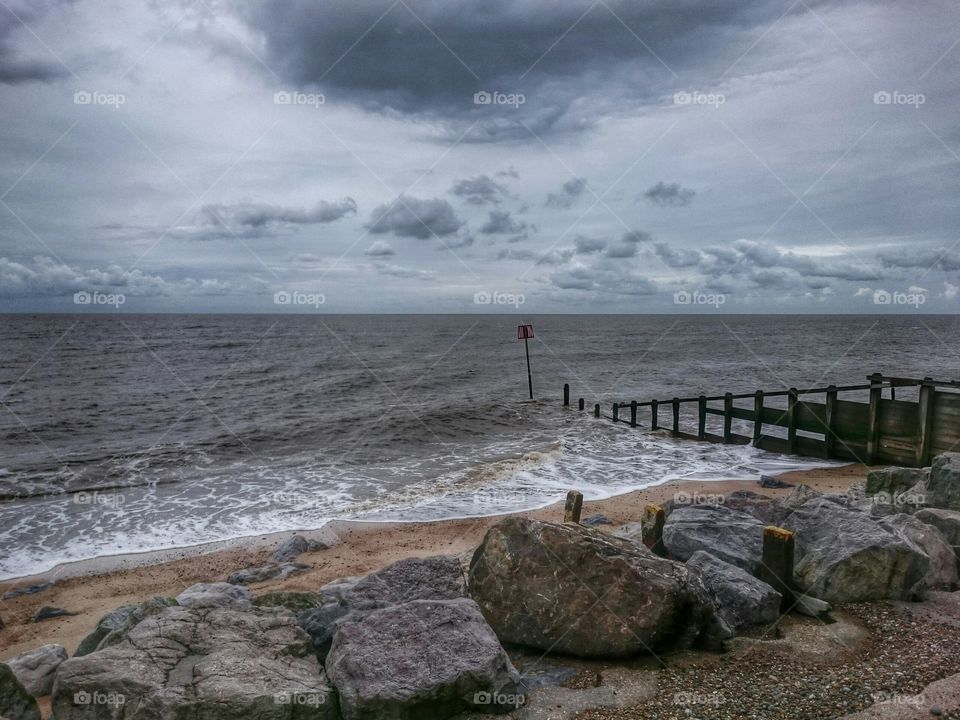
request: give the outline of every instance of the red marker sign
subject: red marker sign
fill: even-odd
[[[534,337],[534,333],[532,325],[519,325],[517,331],[517,340],[523,339],[525,340]]]

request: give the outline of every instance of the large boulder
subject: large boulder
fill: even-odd
[[[958,582],[957,559],[954,550],[937,527],[909,514],[900,513],[883,518],[879,521],[882,526],[898,534],[909,542],[917,546],[930,559],[929,568],[923,582],[925,587],[934,590],[952,590]]]
[[[914,487],[918,483],[927,481],[930,475],[930,468],[911,468],[892,466],[885,468],[871,471],[867,474],[865,491],[867,495],[875,495],[881,492],[891,496],[898,495]]]
[[[929,493],[928,498],[928,504],[937,508],[960,511],[960,453],[950,452],[936,456],[933,460],[927,485]]]
[[[334,601],[325,604],[320,607],[305,610],[297,614],[297,624],[310,635],[315,651],[320,662],[324,662],[329,651],[337,626],[338,621],[350,613],[349,607]]]
[[[807,485],[800,484],[786,496],[778,501],[780,512],[779,516],[781,522],[776,524],[782,525],[784,519],[795,510],[811,500],[822,497],[824,494]]]
[[[233,584],[220,582],[221,583],[199,583],[186,588],[176,599],[181,606],[192,608],[230,608],[240,610],[248,610],[252,608],[251,596],[248,589]]]
[[[774,498],[747,490],[737,490],[724,496],[723,507],[748,514],[765,524],[777,525],[782,517],[782,511]]]
[[[347,595],[363,578],[363,576],[349,576],[334,580],[320,587],[319,592],[324,601],[335,601],[345,605]]]
[[[695,644],[716,648],[731,632],[717,617],[702,582],[682,564],[659,557],[632,542],[574,524],[556,524],[512,516],[492,527],[475,553],[470,566],[470,591],[501,641],[587,657],[623,657]]]
[[[782,599],[782,595],[766,583],[756,578],[740,568],[725,562],[704,551],[697,551],[686,563],[701,579],[714,601],[719,615],[733,631],[737,632],[753,626],[773,624],[779,618]]]
[[[341,621],[326,662],[327,671],[339,694],[341,711],[345,720],[438,720],[468,709],[487,711],[508,711],[522,702],[518,689],[519,676],[473,600],[460,598],[452,600],[417,600],[380,609]]]
[[[125,720],[147,720],[193,718],[200,720],[232,720],[239,717],[259,720],[330,719],[338,718],[336,696],[316,658],[309,637],[297,626],[291,614],[283,610],[240,611],[226,608],[169,607],[161,613],[143,620],[119,643],[86,656],[68,660],[60,666],[54,688],[53,709],[57,720],[103,720],[121,717]]]
[[[41,716],[35,699],[18,680],[12,669],[0,662],[0,716],[9,720],[40,720]]]
[[[446,600],[466,597],[466,579],[459,559],[451,556],[434,556],[425,558],[407,558],[396,562],[359,580],[342,594],[342,602],[354,610],[368,610],[411,601],[425,599]]]
[[[176,605],[177,601],[171,598],[157,596],[138,605],[127,605],[117,608],[101,618],[92,632],[83,639],[77,649],[75,656],[82,656],[87,655],[108,644],[112,644],[122,639],[129,630],[146,617],[159,613],[167,607]]]
[[[289,562],[280,563],[272,562],[262,566],[243,569],[230,574],[227,579],[227,584],[240,585],[247,585],[274,579],[284,580],[293,575],[309,570],[310,566],[306,564]]]
[[[56,644],[47,644],[29,651],[21,653],[6,662],[25,689],[35,697],[41,697],[49,695],[52,689],[56,672],[59,667],[68,657],[68,653],[63,646]]]
[[[827,497],[819,497],[802,504],[786,518],[785,527],[796,534],[795,582],[802,591],[832,603],[890,599],[910,599],[923,590],[923,580],[929,571],[930,560],[918,547],[890,529],[883,526],[866,514]]]
[[[946,540],[954,549],[960,553],[960,511],[955,511],[933,508],[928,508],[918,511],[914,516],[923,522],[934,526],[939,529],[944,536]]]
[[[274,551],[270,557],[273,562],[281,564],[291,562],[304,553],[327,549],[331,546],[329,543],[319,540],[313,539],[309,540],[300,535],[294,535],[280,544]]]
[[[272,591],[258,596],[252,600],[255,607],[279,607],[288,609],[292,612],[297,613],[320,607],[324,604],[324,598],[320,593],[314,592],[284,591]]]
[[[664,545],[670,558],[684,562],[690,559],[697,551],[704,550],[727,562],[754,574],[761,563],[764,522],[749,514],[719,505],[691,505],[675,508],[665,523],[663,537]]]

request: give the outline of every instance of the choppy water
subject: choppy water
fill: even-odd
[[[868,372],[953,378],[960,376],[960,334],[954,317],[545,316],[521,319],[534,324],[538,336],[531,344],[537,402],[527,402],[523,347],[514,340],[517,316],[296,316],[2,316],[0,347],[0,497],[0,578],[42,572],[62,561],[185,545],[281,530],[318,527],[331,517],[379,520],[476,516],[545,505],[577,486],[589,498],[604,497],[676,478],[755,477],[759,472],[797,467],[797,460],[737,447],[686,442],[613,424],[560,406],[562,383],[571,382],[573,396],[610,405],[610,401],[862,381]]]

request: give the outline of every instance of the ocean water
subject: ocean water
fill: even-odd
[[[597,419],[561,405],[562,383],[570,382],[572,397],[602,403],[605,414],[613,401],[862,382],[870,372],[955,379],[960,375],[960,327],[956,318],[940,316],[329,316],[45,316],[7,315],[0,331],[0,579],[44,572],[64,561],[188,545],[284,530],[321,527],[328,519],[421,520],[485,515],[544,506],[576,487],[592,500],[675,479],[755,478],[761,473],[810,466],[809,460],[764,453],[749,447],[690,442]],[[528,401],[523,343],[515,340],[517,322],[533,323],[537,335],[530,345],[536,401]]]

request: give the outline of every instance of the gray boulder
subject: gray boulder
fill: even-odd
[[[257,607],[275,607],[284,608],[296,613],[320,607],[324,604],[324,598],[319,592],[274,591],[260,595],[253,599],[253,605]]]
[[[0,716],[9,720],[40,720],[41,716],[36,700],[23,686],[18,680],[12,669],[5,664],[0,663]]]
[[[49,695],[52,689],[57,669],[68,657],[68,653],[63,646],[56,644],[47,644],[35,649],[21,653],[6,662],[24,688],[35,697],[41,697]]]
[[[909,542],[917,546],[930,559],[929,568],[923,582],[925,588],[936,590],[952,590],[958,581],[957,566],[957,559],[952,548],[938,528],[911,515],[901,513],[886,517],[879,521],[882,526],[898,534]]]
[[[697,644],[717,648],[731,633],[717,616],[701,580],[682,564],[659,557],[632,542],[577,525],[541,522],[513,516],[492,527],[475,553],[470,568],[470,592],[502,641],[586,657],[622,657]]]
[[[294,535],[279,545],[272,554],[271,559],[273,562],[281,564],[291,562],[303,553],[326,549],[330,546],[326,543],[318,540],[309,540],[300,535]]]
[[[100,619],[93,631],[82,640],[75,654],[76,657],[87,655],[108,644],[112,644],[122,638],[129,630],[146,617],[159,613],[166,608],[177,604],[176,599],[157,596],[138,605],[130,605],[122,606],[112,611]]]
[[[782,512],[777,502],[771,497],[747,490],[738,490],[724,496],[723,508],[745,513],[766,524],[778,525],[782,516]]]
[[[930,475],[930,468],[911,468],[892,466],[885,468],[871,471],[867,474],[865,491],[867,495],[875,495],[879,493],[885,493],[891,496],[905,492],[921,482],[926,482]]]
[[[99,720],[103,719],[144,720],[191,718],[213,720],[248,718],[259,720],[326,719],[338,718],[336,696],[316,658],[308,636],[296,626],[293,616],[286,611],[172,607],[142,621],[119,643],[86,656],[65,661],[57,673],[52,705],[57,720]]]
[[[189,587],[176,598],[179,605],[190,608],[231,608],[239,610],[248,610],[252,608],[250,591],[245,588],[228,583],[199,583]]]
[[[689,560],[697,551],[704,550],[727,562],[743,569],[752,574],[756,572],[762,558],[762,539],[765,523],[746,513],[729,509],[721,505],[693,505],[675,508],[665,523],[663,539],[669,557],[682,562]]]
[[[778,501],[778,505],[780,509],[780,524],[782,524],[786,517],[795,510],[810,500],[823,497],[823,494],[809,486],[801,484],[794,489],[790,494]]]
[[[947,542],[956,549],[960,549],[960,511],[956,511],[933,508],[919,510],[914,516],[923,522],[938,528],[944,536]]]
[[[455,556],[434,556],[425,558],[409,558],[398,561],[357,581],[351,588],[344,590],[342,602],[355,610],[366,610],[423,599],[448,600],[466,597],[466,580],[461,564]]]
[[[345,603],[347,593],[354,588],[359,581],[363,579],[363,576],[348,576],[330,582],[322,586],[319,591],[324,601],[335,601],[341,603]]]
[[[469,598],[450,600],[417,600],[376,610],[361,618],[351,617],[341,621],[326,663],[327,671],[339,694],[341,711],[345,720],[438,720],[468,709],[497,712],[508,711],[518,704],[518,674],[476,604]]]
[[[297,624],[309,634],[319,661],[324,662],[329,651],[337,626],[337,621],[351,612],[348,607],[334,601],[317,608],[309,609],[297,614]]]
[[[960,453],[950,452],[936,456],[932,463],[928,484],[928,502],[932,507],[956,511],[960,511]]]
[[[310,566],[305,564],[288,562],[282,563],[276,563],[272,562],[260,567],[241,570],[230,574],[227,579],[227,584],[244,585],[262,582],[273,579],[285,579],[293,575],[309,570]]]
[[[786,518],[785,527],[796,534],[795,582],[801,590],[831,603],[863,601],[885,599],[910,599],[924,590],[923,581],[929,571],[930,560],[916,545],[906,540],[899,534],[881,525],[867,514],[825,497],[819,497],[802,504]]]
[[[686,563],[702,580],[708,592],[712,596],[719,615],[735,633],[752,626],[773,624],[779,618],[782,599],[782,595],[769,585],[736,566],[727,563],[704,551],[697,551]]]

